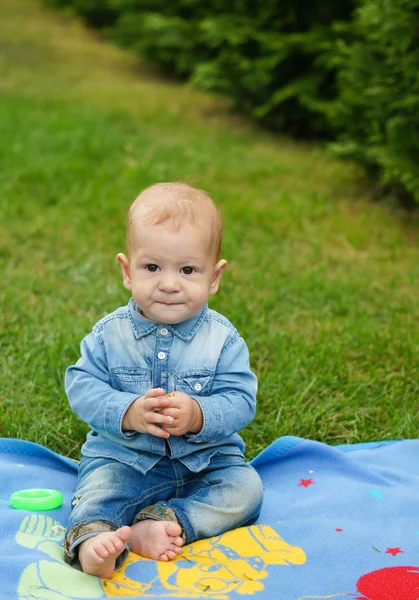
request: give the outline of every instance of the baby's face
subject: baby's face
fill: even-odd
[[[179,323],[200,312],[207,302],[209,295],[216,293],[222,273],[226,265],[226,260],[215,264],[209,235],[188,224],[183,225],[179,232],[174,232],[169,223],[151,226],[140,223],[135,224],[135,236],[129,259],[125,257],[126,265],[119,254],[118,259],[122,267],[125,287],[131,291],[133,299],[147,318],[155,322],[171,324]]]

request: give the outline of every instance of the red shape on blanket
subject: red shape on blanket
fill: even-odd
[[[303,486],[307,488],[310,484],[311,485],[315,483],[312,479],[301,479],[299,484],[297,485],[299,486]]]
[[[395,556],[399,553],[403,553],[403,550],[400,549],[400,547],[395,547],[397,548],[387,548],[386,553],[386,554],[390,554],[394,556]]]
[[[391,567],[378,570],[363,575],[357,582],[357,589],[362,595],[356,600],[417,600],[419,596],[419,567],[409,566],[402,566],[398,567]]]

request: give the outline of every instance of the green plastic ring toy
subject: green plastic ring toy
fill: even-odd
[[[34,488],[32,489],[27,489],[18,491],[13,493],[10,498],[10,503],[13,508],[17,509],[33,511],[42,511],[51,510],[60,507],[63,502],[63,494],[57,490],[51,489],[38,489]]]

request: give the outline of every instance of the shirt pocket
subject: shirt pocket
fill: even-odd
[[[134,393],[140,396],[144,395],[152,387],[151,383],[152,379],[150,370],[138,367],[120,366],[110,369],[112,379],[115,388],[121,391],[126,392]]]
[[[178,373],[175,379],[175,387],[176,391],[181,391],[189,395],[200,396],[208,396],[211,392],[215,373],[207,370],[201,371],[190,371]]]

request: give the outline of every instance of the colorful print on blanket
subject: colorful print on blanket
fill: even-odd
[[[111,580],[102,580],[83,574],[63,562],[63,537],[76,480],[76,463],[29,442],[0,439],[0,465],[3,477],[3,493],[0,497],[0,560],[2,580],[0,600],[75,600],[117,598],[203,598],[231,600],[247,597],[257,600],[312,600],[316,599],[355,600],[419,600],[419,460],[419,439],[332,447],[313,441],[290,437],[279,439],[252,461],[264,482],[265,496],[261,517],[257,524],[185,546],[180,557],[166,563],[144,559],[132,553]],[[22,487],[55,487],[64,493],[64,505],[56,510],[37,513],[12,509],[8,501],[11,493]]]
[[[73,600],[72,590],[77,590],[77,598],[94,598],[179,596],[191,598],[229,598],[229,593],[235,591],[240,594],[252,595],[264,588],[263,581],[268,575],[268,565],[304,564],[306,558],[301,548],[289,546],[270,526],[257,525],[232,531],[220,536],[188,545],[180,557],[170,562],[151,561],[130,553],[128,559],[109,581],[88,576],[62,563],[62,547],[64,536],[64,527],[51,518],[42,514],[34,514],[24,518],[15,539],[18,544],[39,551],[39,560],[29,565],[20,578],[18,594],[20,600],[31,597],[42,598],[42,590],[48,599]],[[141,582],[137,579],[141,573]]]

